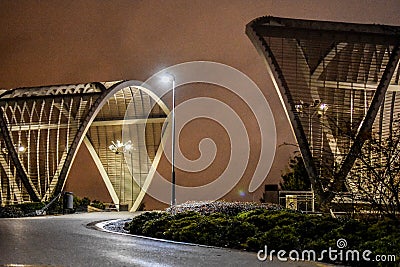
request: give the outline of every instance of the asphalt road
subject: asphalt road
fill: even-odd
[[[68,215],[10,219],[0,219],[0,266],[10,266],[7,264],[19,264],[39,266],[94,266],[98,267],[107,266],[238,266],[314,266],[317,264],[301,263],[262,262],[258,261],[255,253],[246,252],[235,250],[186,245],[153,240],[137,237],[104,232],[86,226],[93,221],[108,220],[119,218],[124,219],[133,217],[132,213],[86,213]]]

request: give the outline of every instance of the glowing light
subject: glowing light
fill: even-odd
[[[23,152],[25,151],[25,147],[21,145],[18,147],[18,152],[22,153]]]
[[[239,195],[242,197],[244,197],[246,194],[244,190],[239,190]]]
[[[302,104],[299,104],[295,105],[295,108],[298,113],[302,113],[303,111],[303,105]]]
[[[175,78],[172,74],[168,73],[164,73],[161,77],[161,81],[164,83],[170,83],[175,80]]]
[[[133,148],[132,142],[130,140],[125,143],[125,144],[119,140],[115,141],[117,142],[111,141],[112,144],[108,147],[112,152],[116,154],[125,153],[131,151]]]
[[[130,143],[125,145],[125,149],[128,151],[132,150],[132,146]]]
[[[324,112],[326,112],[328,109],[328,105],[324,103],[322,103],[319,105],[319,109]]]

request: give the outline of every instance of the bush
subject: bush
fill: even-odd
[[[157,219],[150,220],[144,223],[141,228],[141,232],[145,235],[154,237],[159,238],[164,238],[165,234],[165,233],[168,229],[170,225],[170,220],[167,215],[166,217],[165,215]]]
[[[0,207],[0,218],[11,218],[20,217],[24,216],[24,214],[21,209],[20,207],[14,206],[6,206],[4,207]]]
[[[42,209],[45,205],[45,203],[41,202],[35,202],[33,203],[24,203],[16,205],[16,207],[20,208],[22,212],[26,215],[30,214],[35,213],[36,210],[38,210]]]
[[[85,197],[81,199],[81,198],[74,196],[73,201],[73,203],[75,211],[87,211],[87,206],[90,205],[91,202],[89,198]]]
[[[166,215],[165,213],[153,212],[146,212],[142,214],[133,218],[131,222],[125,225],[125,230],[128,230],[131,234],[135,234],[142,235],[143,233],[143,226],[146,222],[156,220]]]
[[[228,212],[221,212],[207,213],[188,210],[173,215],[167,212],[146,212],[134,218],[126,227],[130,233],[185,242],[224,247],[245,249],[255,251],[263,249],[266,244],[269,249],[277,251],[281,249],[288,251],[293,250],[314,250],[318,253],[331,247],[335,250],[337,239],[344,238],[347,242],[346,249],[363,251],[368,249],[372,251],[373,255],[382,254],[380,255],[395,254],[400,260],[400,226],[390,220],[368,221],[363,221],[351,219],[334,219],[328,216],[314,215],[307,215],[289,210],[270,210],[258,208],[239,212],[235,211],[233,215]],[[357,265],[366,262],[337,262],[343,264]]]
[[[0,207],[0,218],[11,218],[29,216],[34,216],[36,210],[39,210],[43,208],[45,204],[40,202],[36,202],[38,203],[25,203],[13,205],[2,207]]]
[[[96,208],[104,210],[105,208],[105,207],[104,203],[101,202],[97,200],[93,200],[90,204],[91,206]]]
[[[277,226],[273,228],[266,232],[260,232],[255,236],[249,238],[248,242],[248,246],[251,250],[257,251],[264,248],[265,245],[275,250],[279,250],[283,249],[284,250],[289,251],[293,249],[300,250],[300,242],[299,237],[295,228],[295,227],[287,225],[282,226]]]

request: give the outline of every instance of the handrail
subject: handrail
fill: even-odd
[[[52,199],[49,203],[45,205],[42,209],[38,210],[35,211],[36,215],[45,215],[45,211],[57,200],[59,199],[62,193],[59,193],[57,196]]]

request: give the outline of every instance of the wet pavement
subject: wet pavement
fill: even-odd
[[[86,226],[90,223],[98,221],[131,218],[134,214],[125,212],[108,212],[106,213],[87,213],[58,216],[50,216],[8,219],[0,219],[0,266],[21,266],[25,265],[34,266],[94,266],[98,267],[105,266],[267,266],[314,266],[318,264],[304,263],[259,262],[255,253],[225,249],[186,245],[159,241],[127,235],[123,235],[96,230],[92,227]]]

